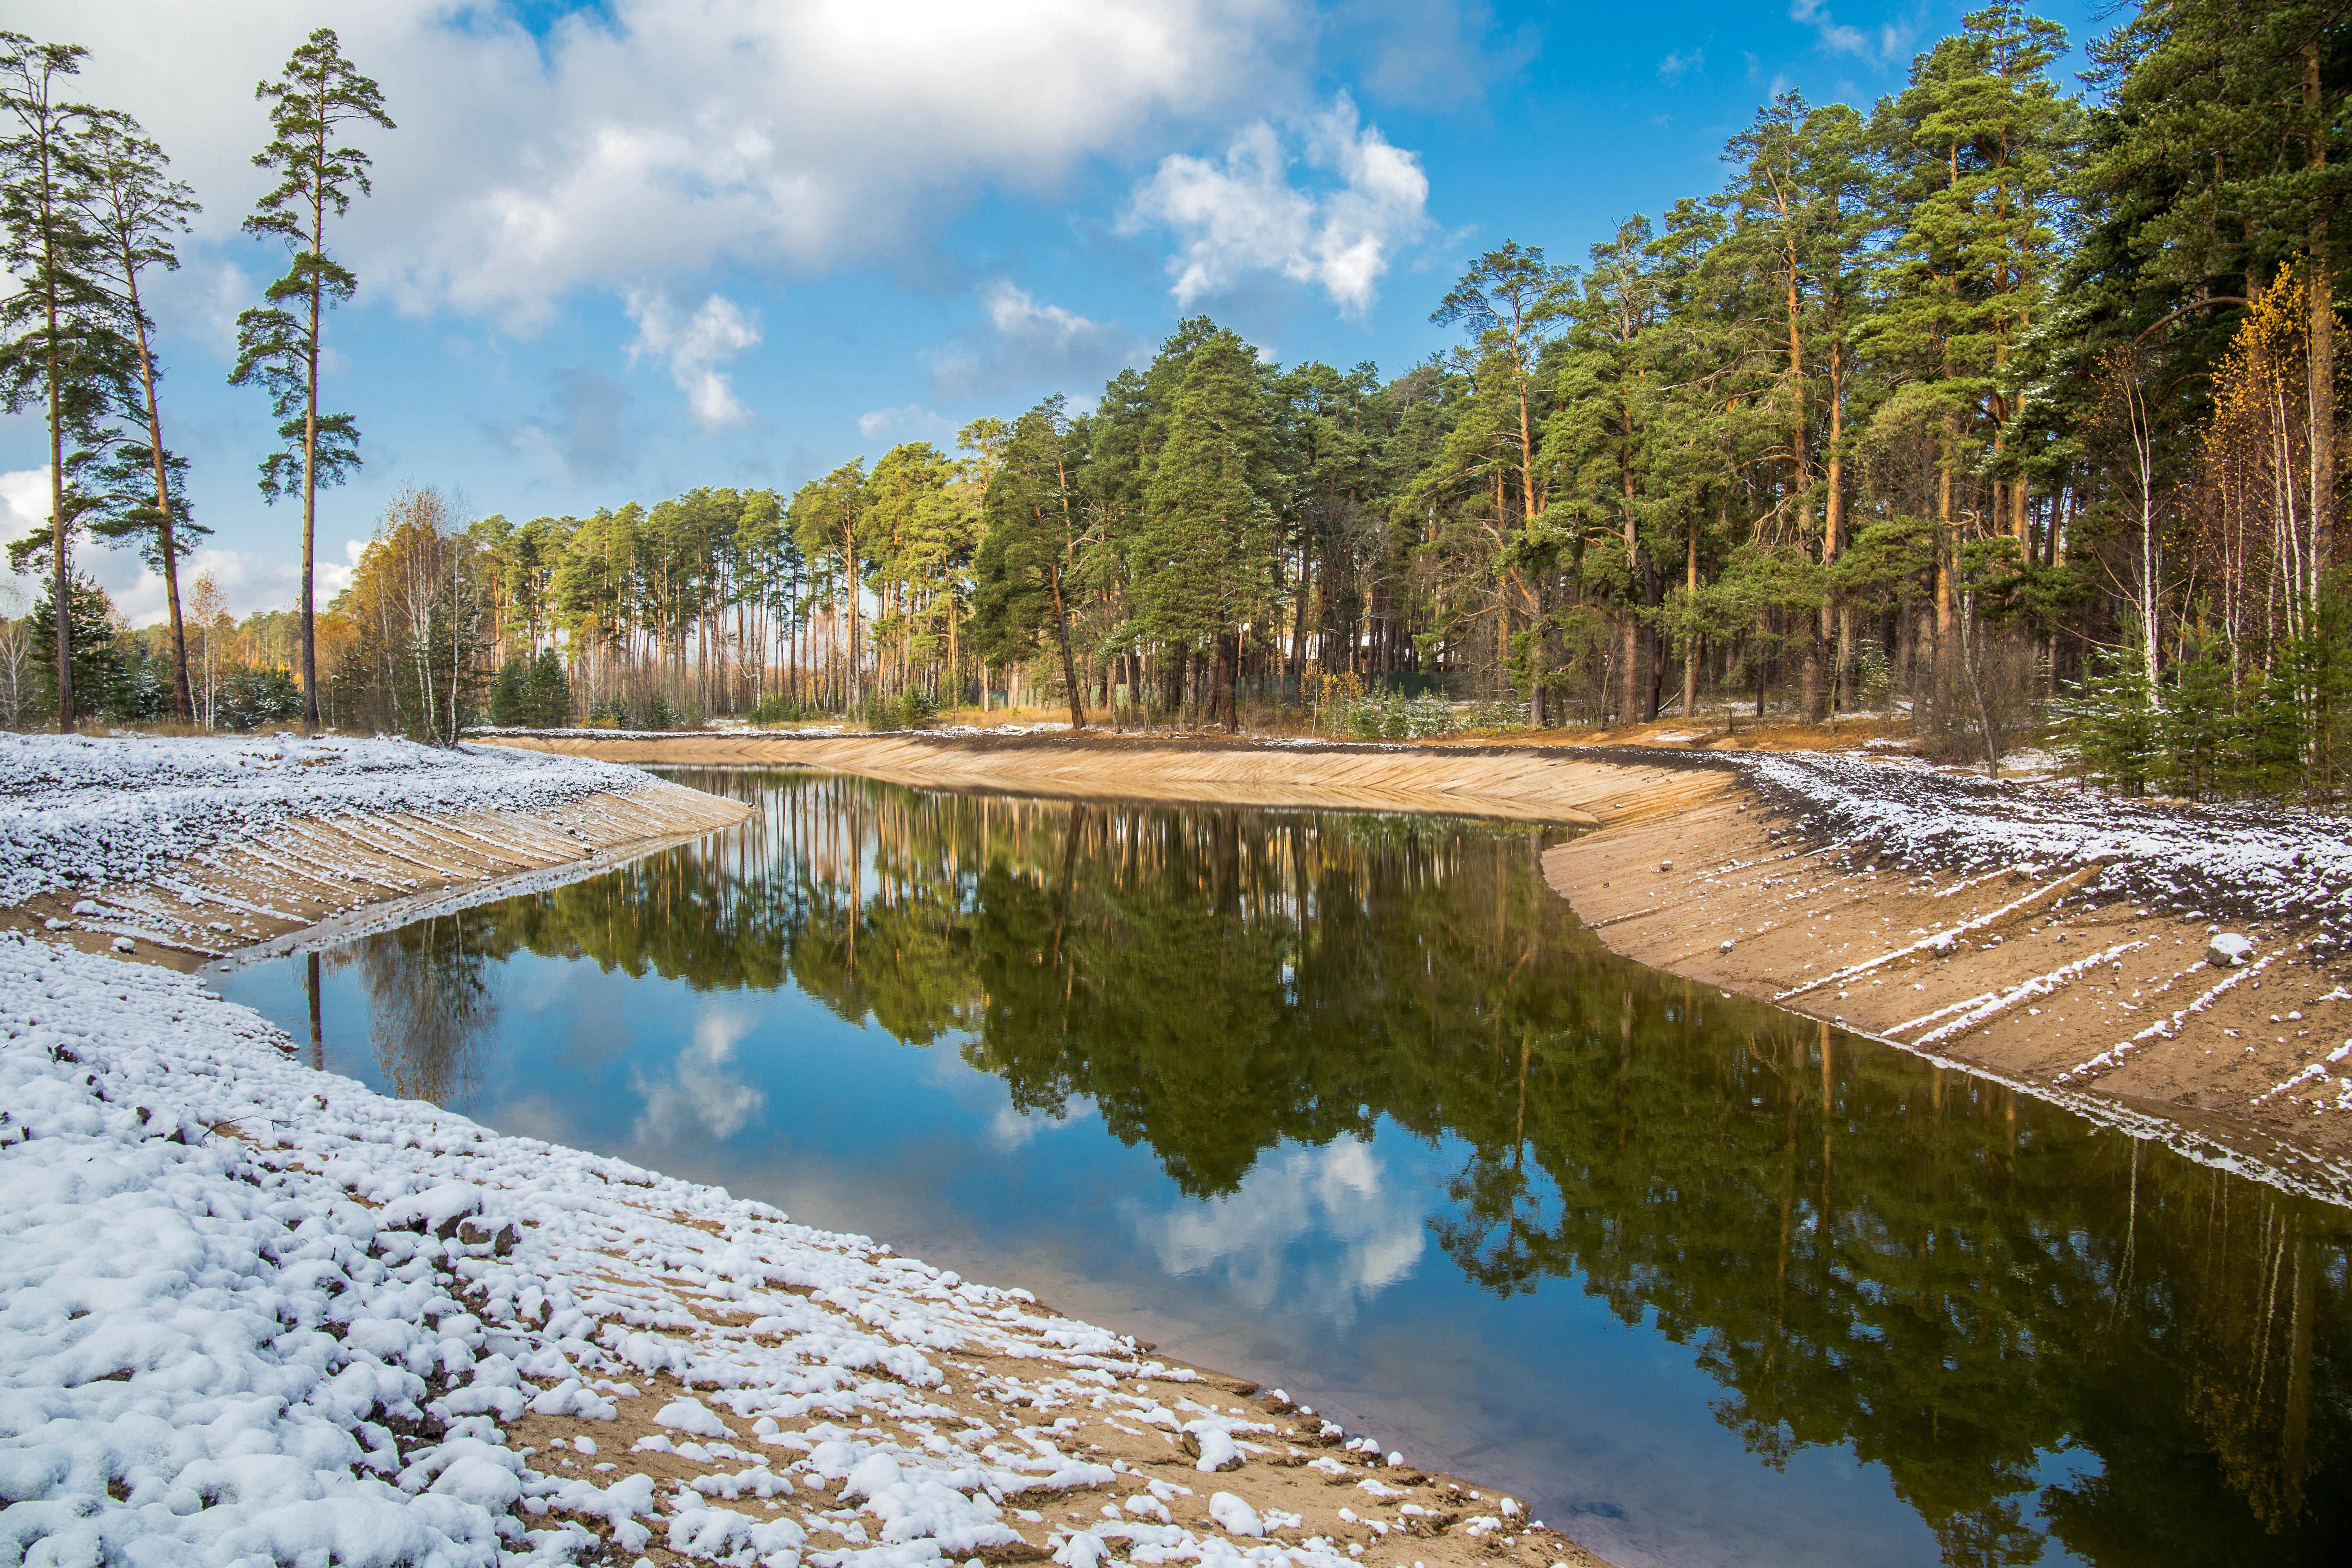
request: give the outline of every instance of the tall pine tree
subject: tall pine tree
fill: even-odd
[[[255,97],[270,104],[272,139],[253,162],[279,176],[242,225],[247,233],[279,237],[291,251],[289,269],[267,289],[266,304],[241,313],[232,385],[259,384],[271,394],[282,447],[261,464],[260,489],[270,502],[297,489],[302,505],[302,559],[299,597],[304,723],[319,725],[314,615],[316,496],[320,486],[339,483],[359,466],[359,431],[352,415],[320,412],[319,384],[324,313],[329,304],[352,298],[357,277],[327,254],[327,218],[346,216],[354,195],[371,194],[368,154],[337,141],[344,126],[360,121],[394,130],[379,88],[343,56],[335,31],[321,26],[294,50],[278,79],[257,84]]]

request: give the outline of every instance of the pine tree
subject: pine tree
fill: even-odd
[[[98,279],[128,337],[137,374],[125,384],[121,411],[133,429],[115,444],[100,474],[104,503],[91,520],[92,531],[104,538],[139,540],[142,554],[163,576],[172,648],[171,688],[175,712],[184,723],[194,720],[178,578],[178,564],[211,530],[193,521],[184,493],[185,460],[165,447],[157,386],[161,373],[151,347],[153,327],[142,289],[142,275],[152,268],[178,268],[173,240],[200,209],[186,184],[170,179],[163,150],[127,116],[109,113],[96,120],[82,159],[88,174],[80,203],[86,226],[101,239]]]
[[[1539,630],[1528,647],[1535,662],[1528,682],[1531,722],[1546,722],[1542,665],[1543,624],[1549,612],[1541,584],[1549,576],[1548,542],[1540,524],[1548,500],[1536,458],[1542,412],[1537,405],[1537,370],[1546,346],[1569,324],[1573,272],[1547,263],[1542,248],[1508,242],[1480,258],[1446,295],[1430,319],[1433,323],[1465,327],[1481,361],[1483,378],[1514,405],[1519,519],[1518,552],[1529,555],[1535,586],[1529,611]]]
[[[527,723],[526,666],[520,661],[509,658],[503,662],[490,688],[488,714],[491,724],[501,729]]]
[[[12,414],[37,402],[43,409],[48,447],[50,574],[47,591],[52,601],[69,596],[69,538],[89,501],[77,479],[89,465],[104,422],[115,405],[123,368],[110,301],[98,280],[103,241],[83,220],[82,203],[89,182],[85,155],[100,111],[61,96],[89,51],[78,46],[39,43],[20,33],[0,32],[0,261],[17,285],[0,300],[0,402]],[[75,691],[73,660],[54,644],[53,690],[65,693],[57,709],[61,731],[71,731],[84,705]],[[12,568],[22,569],[24,559],[12,551]]]
[[[238,319],[238,358],[230,376],[232,385],[259,384],[271,394],[282,447],[261,464],[260,489],[270,502],[297,488],[302,503],[302,559],[299,597],[304,723],[317,726],[314,585],[316,500],[320,487],[341,482],[359,464],[359,431],[352,415],[320,412],[319,380],[325,310],[352,297],[358,279],[327,254],[327,219],[346,215],[354,195],[371,194],[368,154],[335,142],[341,127],[362,120],[393,130],[379,88],[344,58],[335,31],[321,26],[294,50],[278,79],[257,84],[256,98],[270,104],[272,139],[253,162],[280,177],[242,225],[247,233],[282,237],[291,253],[289,268],[266,292],[267,304],[247,310]]]
[[[1062,400],[1057,396],[1026,412],[1013,426],[982,506],[985,537],[974,559],[973,627],[975,653],[986,663],[1020,663],[1031,656],[1041,637],[1049,637],[1059,657],[1073,729],[1085,729],[1084,707],[1070,642],[1068,581],[1075,544],[1067,483]]]
[[[2023,541],[2028,510],[2011,443],[2024,389],[2036,371],[2032,333],[2047,321],[2060,257],[2056,220],[2078,136],[2077,118],[2047,73],[2064,40],[2063,30],[2005,1],[1967,16],[1962,28],[1915,61],[1907,89],[1878,109],[1877,128],[1884,143],[1893,257],[1881,309],[1866,331],[1865,343],[1907,372],[1873,421],[1889,437],[1906,429],[1925,433],[1936,449],[1937,552],[1935,583],[1937,657],[1931,711],[1953,707],[1958,645],[1955,578],[1968,477],[1982,467],[1993,474],[1992,504],[1979,514],[1983,528]]]
[[[1219,700],[1228,729],[1236,729],[1241,626],[1264,609],[1270,595],[1274,518],[1259,487],[1269,434],[1255,356],[1239,338],[1226,332],[1194,350],[1171,411],[1164,445],[1155,456],[1144,495],[1144,518],[1136,534],[1133,558],[1138,631],[1150,639],[1195,658],[1216,654]]]

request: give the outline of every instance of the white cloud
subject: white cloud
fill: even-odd
[[[1127,1216],[1168,1273],[1180,1276],[1209,1271],[1219,1273],[1240,1298],[1261,1310],[1276,1305],[1345,1323],[1362,1301],[1412,1273],[1427,1243],[1422,1215],[1410,1194],[1391,1189],[1368,1143],[1343,1137],[1320,1149],[1296,1148],[1255,1168],[1234,1194],[1159,1213],[1130,1206]]]
[[[721,1141],[739,1131],[764,1108],[765,1091],[738,1079],[729,1070],[740,1042],[752,1027],[752,1016],[714,1006],[706,1009],[697,1020],[694,1038],[679,1051],[671,1076],[649,1084],[640,1076],[635,1083],[646,1107],[634,1124],[633,1140],[670,1142],[698,1131]]]
[[[1882,25],[1874,34],[1834,21],[1826,0],[1792,0],[1789,15],[1791,20],[1813,29],[1820,47],[1830,53],[1849,55],[1874,64],[1891,64],[1900,57],[1909,39],[1909,29],[1892,22]]]
[[[210,572],[226,595],[232,614],[240,617],[257,611],[287,609],[297,603],[300,573],[289,530],[289,548],[283,555],[202,546],[184,560],[178,571],[184,603],[198,575]],[[71,558],[74,569],[103,588],[120,613],[134,626],[164,622],[169,611],[162,575],[148,566],[134,548],[99,543],[85,537],[76,542]],[[45,527],[49,507],[47,466],[0,474],[0,542],[12,542]],[[323,553],[317,563],[314,590],[322,606],[349,584],[364,541],[345,541],[343,563]],[[46,578],[37,562],[25,575],[8,574],[0,564],[0,614],[22,614],[44,593]]]
[[[1656,72],[1662,79],[1672,81],[1704,66],[1705,57],[1703,48],[1695,48],[1685,54],[1671,52],[1661,60]]]
[[[902,406],[871,410],[859,416],[857,423],[861,437],[869,441],[885,438],[940,440],[951,435],[954,426],[945,416],[919,404],[910,403]]]
[[[1146,363],[1150,345],[1117,322],[1097,322],[1058,305],[1038,302],[1030,292],[1001,279],[982,287],[978,295],[988,330],[980,341],[962,340],[925,354],[935,384],[943,395],[962,396],[1044,384],[1081,397],[1084,389],[1125,365]]]
[[[1227,290],[1252,272],[1273,272],[1321,289],[1344,311],[1357,314],[1370,305],[1394,251],[1428,231],[1428,182],[1415,153],[1391,145],[1375,127],[1361,124],[1355,105],[1343,91],[1329,109],[1293,129],[1302,147],[1296,161],[1319,178],[1311,187],[1293,184],[1289,137],[1266,120],[1255,122],[1238,134],[1220,160],[1171,154],[1137,190],[1124,226],[1130,233],[1153,225],[1174,231],[1182,247],[1168,266],[1180,306]]]
[[[381,83],[397,131],[354,127],[351,140],[374,156],[376,195],[357,205],[341,232],[366,299],[387,290],[415,310],[450,304],[528,330],[568,293],[740,264],[807,270],[887,253],[989,186],[1049,190],[1083,159],[1135,157],[1172,126],[1213,123],[1244,105],[1296,100],[1313,65],[1318,25],[1307,0],[922,0],[857,5],[822,0],[622,0],[582,9],[533,37],[503,5],[378,0],[334,10],[346,54]],[[228,239],[267,180],[249,162],[267,132],[251,85],[276,71],[312,23],[278,0],[208,0],[206,5],[18,0],[9,26],[90,46],[86,96],[135,109],[205,202],[203,236]]]
[[[706,433],[747,421],[751,413],[734,395],[729,376],[719,368],[761,340],[757,321],[723,296],[711,293],[691,315],[682,314],[662,291],[632,289],[625,297],[626,310],[639,330],[628,351],[632,363],[647,355],[666,362],[675,384],[688,395],[688,406]]]

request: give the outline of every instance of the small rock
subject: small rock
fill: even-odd
[[[2213,967],[2235,967],[2243,965],[2255,945],[2252,940],[2240,933],[2221,931],[2210,938],[2205,961]]]
[[[1731,939],[1726,939],[1720,943],[1719,952],[1727,953],[1734,949],[1735,942]]]
[[[118,936],[111,942],[111,947],[116,952],[130,953],[134,952],[136,944],[131,938]]]
[[[1188,1431],[1183,1434],[1182,1446],[1186,1453],[1196,1459],[1195,1469],[1211,1473],[1240,1469],[1245,1459],[1228,1433],[1214,1427],[1205,1427],[1198,1431]]]
[[[1661,860],[1658,868],[1660,872],[1671,872],[1674,868],[1674,862],[1670,859]]]

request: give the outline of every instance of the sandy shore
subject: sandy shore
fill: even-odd
[[[1727,776],[1667,765],[1605,763],[1538,747],[1439,742],[1410,747],[1045,733],[857,736],[726,733],[604,739],[572,733],[552,736],[495,735],[487,742],[555,754],[626,763],[687,765],[802,766],[839,771],[919,787],[1016,793],[1051,797],[1440,814],[1604,826],[1668,816],[1720,792]]]

